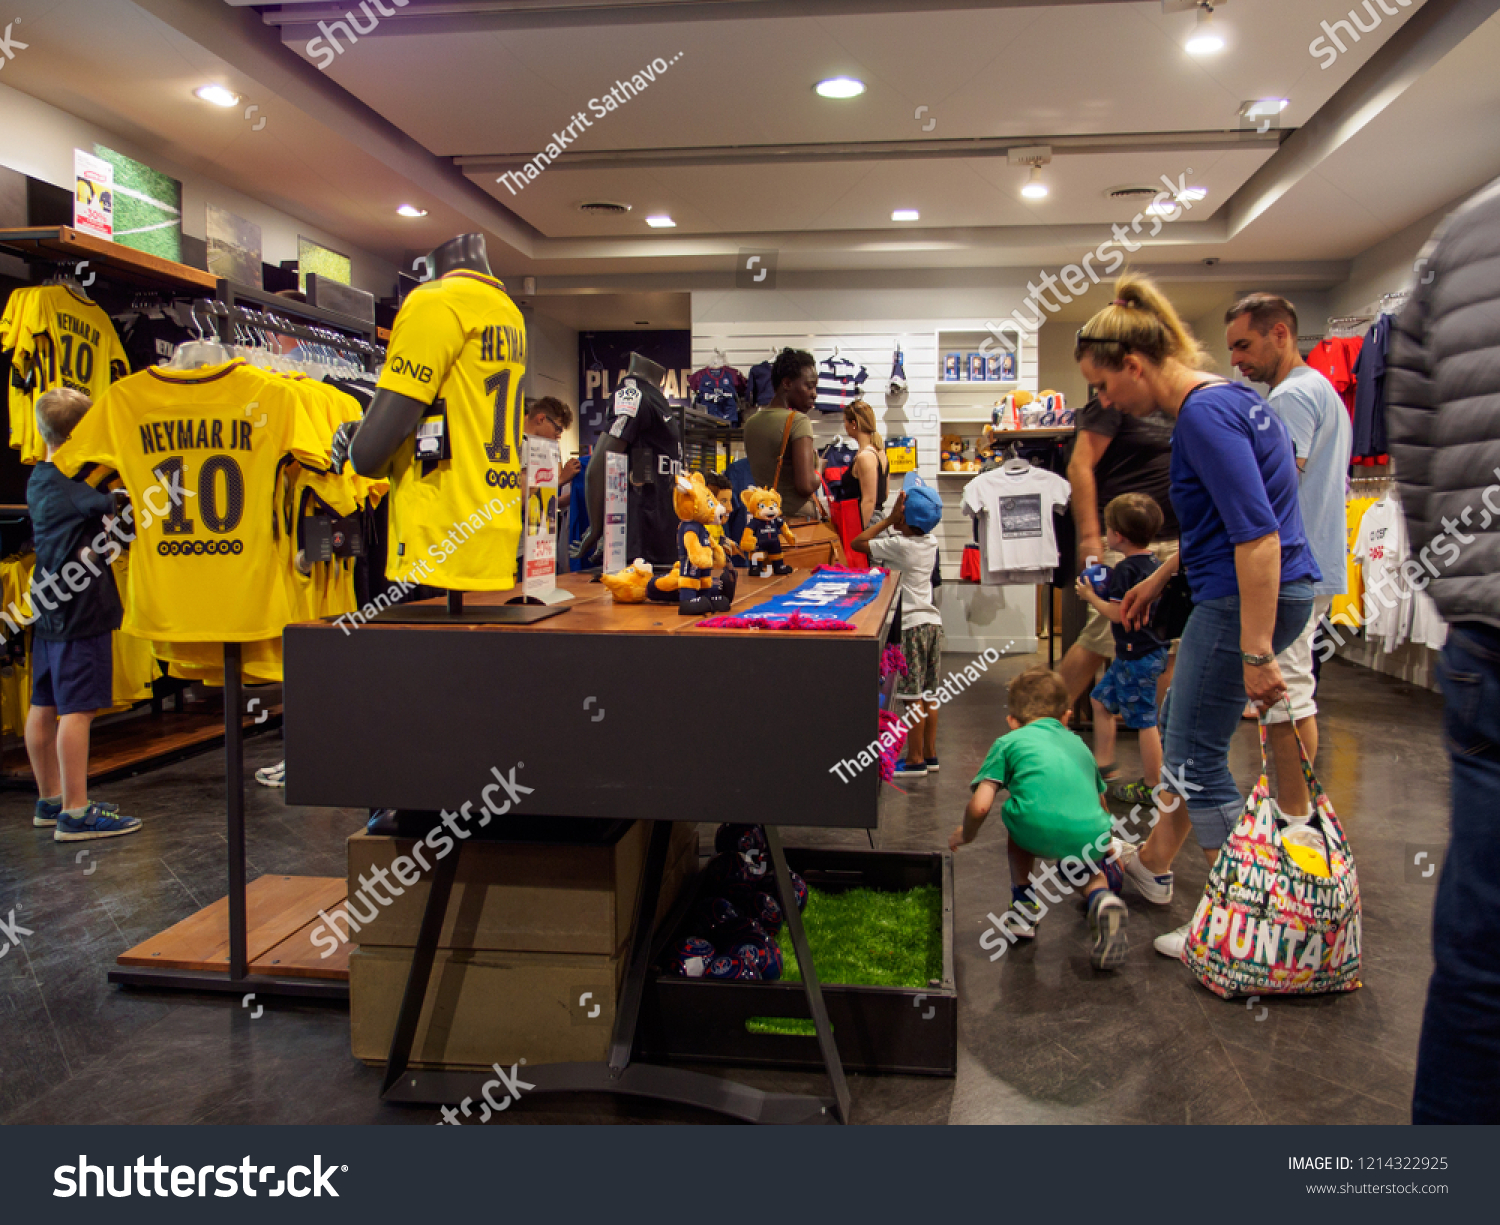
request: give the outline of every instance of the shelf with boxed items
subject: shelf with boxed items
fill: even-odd
[[[995,328],[947,329],[936,331],[937,377],[933,386],[949,394],[982,393],[987,390],[1004,390],[1033,384],[1037,354],[1035,342],[1014,325],[1007,328],[1003,325]]]

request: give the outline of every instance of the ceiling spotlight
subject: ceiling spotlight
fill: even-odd
[[[237,106],[241,100],[240,96],[220,85],[214,84],[208,84],[199,87],[194,92],[195,96],[214,105],[224,108],[229,108]]]
[[[1193,34],[1184,46],[1189,55],[1202,56],[1215,54],[1222,50],[1225,44],[1223,39],[1219,34],[1214,19],[1213,5],[1206,0],[1200,0]]]
[[[820,81],[814,87],[816,93],[821,97],[833,99],[846,99],[856,97],[865,92],[866,87],[864,83],[856,79],[848,77],[835,77]]]
[[[1042,181],[1040,164],[1033,164],[1027,181],[1021,190],[1021,194],[1028,199],[1041,199],[1049,196],[1049,190],[1046,184]]]
[[[919,212],[915,209],[897,209],[892,211],[891,218],[894,221],[915,221],[919,219]]]
[[[402,217],[417,218],[428,216],[428,211],[409,204],[403,204],[396,210]]]
[[[646,224],[654,228],[675,228],[676,222],[668,215],[654,215],[645,217]]]

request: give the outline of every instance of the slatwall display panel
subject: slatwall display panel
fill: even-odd
[[[961,509],[962,479],[939,476],[941,438],[945,433],[964,436],[972,453],[993,402],[1013,387],[1038,391],[1038,354],[1035,336],[1024,337],[1018,345],[1018,374],[1015,383],[977,383],[969,387],[938,387],[942,356],[940,345],[977,351],[988,336],[984,321],[914,319],[894,325],[889,321],[835,321],[819,324],[810,332],[808,321],[727,323],[695,321],[692,354],[694,370],[709,365],[720,352],[729,365],[747,376],[751,367],[786,347],[808,350],[819,362],[836,354],[865,368],[869,374],[863,397],[874,409],[883,437],[906,435],[917,439],[919,473],[938,488],[944,505],[944,516],[938,530],[943,577],[957,581],[963,545],[972,538],[971,522]],[[818,450],[846,434],[842,414],[810,413]],[[887,394],[893,356],[899,344],[909,390],[903,404],[887,400]],[[1004,344],[1016,343],[1013,332],[1002,333]]]

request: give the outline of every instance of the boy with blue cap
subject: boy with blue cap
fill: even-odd
[[[914,472],[908,474],[890,515],[874,524],[850,542],[850,548],[869,555],[873,561],[901,573],[901,646],[909,667],[897,694],[908,703],[913,721],[908,737],[906,759],[895,767],[898,777],[919,777],[938,770],[936,739],[938,704],[930,694],[938,686],[941,669],[942,617],[934,602],[932,577],[937,565],[938,543],[931,533],[941,519],[942,506],[937,492]]]

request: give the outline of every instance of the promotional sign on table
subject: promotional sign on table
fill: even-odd
[[[558,482],[560,450],[556,441],[536,436],[525,438],[525,478],[526,500],[525,514],[524,583],[523,594],[529,597],[544,597],[556,587],[557,548]]]
[[[111,163],[82,150],[75,149],[75,186],[73,216],[73,227],[83,232],[106,239],[113,239],[114,185],[114,168]]]
[[[751,607],[741,614],[716,616],[698,622],[699,626],[714,628],[743,628],[785,630],[852,630],[856,628],[849,619],[879,594],[886,571],[882,570],[852,571],[841,567],[823,566],[794,589]]]
[[[605,503],[604,550],[603,573],[614,573],[628,566],[631,560],[627,556],[628,462],[627,456],[620,452],[608,452],[605,456]]]

